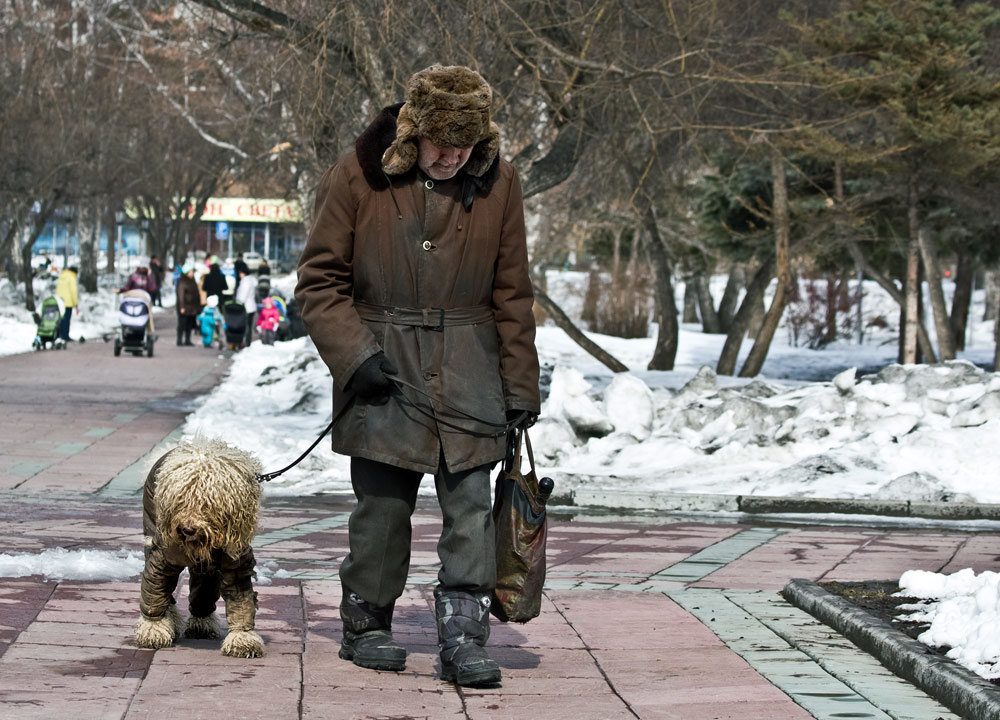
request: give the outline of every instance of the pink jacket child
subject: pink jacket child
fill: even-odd
[[[262,302],[262,308],[257,315],[256,325],[263,344],[273,344],[276,336],[276,331],[280,321],[280,313],[274,305],[273,300],[269,297],[265,297]]]

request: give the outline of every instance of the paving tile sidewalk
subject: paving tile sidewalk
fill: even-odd
[[[267,656],[257,661],[221,657],[218,641],[186,641],[156,652],[135,648],[130,628],[137,616],[138,582],[0,577],[0,717],[7,718],[309,718],[503,718],[526,716],[580,720],[612,718],[737,718],[741,720],[799,718],[952,718],[956,717],[776,594],[791,576],[823,580],[890,579],[911,568],[946,570],[991,568],[997,534],[865,527],[754,526],[719,519],[551,517],[549,571],[542,616],[525,625],[494,624],[490,647],[505,676],[501,689],[464,690],[439,680],[432,598],[440,518],[431,502],[421,502],[415,515],[411,578],[395,612],[394,632],[410,653],[405,672],[389,674],[363,670],[337,658],[340,637],[338,565],[347,551],[348,497],[266,499],[256,546],[260,572],[258,628],[267,643]],[[89,343],[64,352],[0,358],[0,553],[36,553],[58,547],[68,550],[141,551],[138,462],[165,441],[183,420],[189,401],[212,386],[227,368],[216,353],[174,346],[170,324],[159,319],[162,339],[155,358],[112,358],[110,346]],[[178,606],[187,609],[183,581]]]

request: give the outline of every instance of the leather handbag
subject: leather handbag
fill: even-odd
[[[546,503],[553,488],[553,481],[548,477],[537,480],[531,444],[526,430],[516,430],[508,443],[507,455],[496,481],[493,515],[495,524],[497,580],[490,608],[491,613],[501,621],[524,623],[539,615],[546,572],[546,546],[547,526]],[[521,471],[522,436],[527,451],[530,469],[526,474]]]

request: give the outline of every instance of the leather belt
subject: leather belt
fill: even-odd
[[[476,306],[447,309],[438,307],[426,308],[408,308],[377,305],[359,302],[355,302],[354,307],[363,320],[426,328],[436,331],[443,331],[444,327],[475,324],[494,319],[493,310],[490,306]]]

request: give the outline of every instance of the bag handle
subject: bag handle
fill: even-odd
[[[515,430],[513,438],[509,447],[507,457],[504,466],[504,470],[508,472],[515,469],[520,473],[521,461],[521,455],[522,435],[527,451],[530,470],[533,474],[535,471],[535,463],[529,435],[526,428]]]

